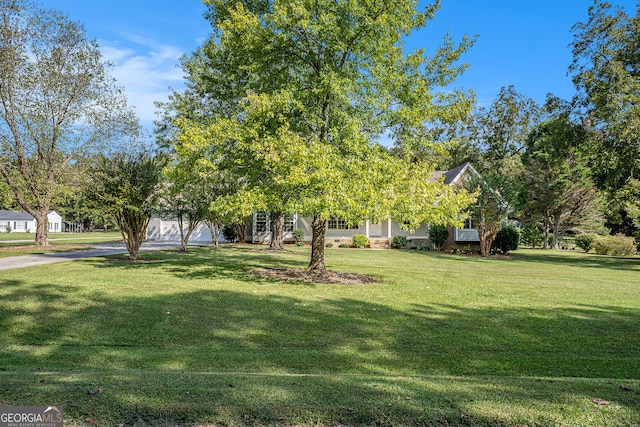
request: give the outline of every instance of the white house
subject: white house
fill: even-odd
[[[331,218],[327,223],[325,242],[337,244],[342,243],[350,243],[352,238],[356,234],[362,234],[369,238],[372,247],[389,247],[394,236],[404,236],[416,243],[428,240],[428,225],[424,224],[412,233],[402,229],[399,223],[391,219],[375,222],[367,220],[363,223],[351,226],[344,220],[338,218]],[[270,234],[270,225],[268,212],[255,211],[250,219],[247,228],[247,241],[257,243],[269,242]],[[458,245],[477,245],[479,241],[478,232],[473,226],[471,219],[467,219],[463,228],[450,227],[449,237],[444,246],[448,247]],[[450,170],[433,172],[432,178],[434,182],[441,178],[446,185],[462,185],[464,176],[468,174],[478,174],[469,162]],[[285,218],[285,240],[293,238],[291,232],[295,227],[305,231],[305,241],[310,241],[312,237],[311,218],[307,218],[294,214]]]
[[[345,220],[338,218],[331,218],[327,223],[325,242],[334,244],[349,243],[355,234],[362,234],[369,238],[372,247],[390,247],[392,239],[396,236],[405,236],[414,243],[427,242],[429,226],[425,223],[412,233],[402,229],[399,223],[391,219],[376,222],[368,220],[358,225],[350,226]],[[271,232],[269,213],[262,211],[254,211],[247,224],[247,242],[264,243],[269,241]],[[147,229],[147,239],[158,240],[181,240],[177,221],[152,218]],[[463,228],[451,227],[445,247],[469,245],[473,246],[479,244],[478,232],[474,227],[469,218]],[[285,215],[284,240],[293,240],[292,230],[301,229],[305,232],[304,241],[312,241],[311,219],[295,214]],[[432,178],[433,182],[442,178],[444,183],[448,185],[462,185],[464,176],[469,173],[478,174],[469,162],[450,170],[434,172]],[[191,241],[211,241],[211,235],[206,225],[202,224],[192,234]]]
[[[0,232],[36,232],[37,224],[33,216],[23,210],[13,211],[15,210],[0,210]],[[58,232],[62,231],[62,217],[56,212],[52,210],[48,212],[49,228],[49,232]]]
[[[146,239],[150,240],[169,241],[180,241],[180,232],[177,219],[165,219],[154,217],[150,219],[147,229]],[[209,229],[204,223],[200,223],[193,231],[190,237],[190,242],[211,242],[212,240],[211,233]],[[224,243],[225,239],[221,236],[219,240]],[[185,221],[184,226],[188,225],[188,221]]]

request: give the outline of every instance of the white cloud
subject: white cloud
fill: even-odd
[[[150,130],[152,121],[156,119],[154,101],[166,101],[171,88],[178,89],[183,86],[183,73],[177,66],[179,60],[185,52],[174,46],[160,44],[153,41],[132,35],[125,35],[121,41],[100,41],[101,51],[104,58],[113,64],[112,75],[117,81],[120,86],[124,88],[129,100],[129,104],[134,107],[142,125]]]

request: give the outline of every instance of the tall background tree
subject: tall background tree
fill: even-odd
[[[184,136],[179,144],[197,153],[207,147],[217,153],[226,152],[225,157],[247,194],[256,195],[272,212],[294,211],[312,217],[313,240],[310,269],[324,269],[324,237],[327,219],[338,215],[354,222],[367,218],[382,219],[394,209],[409,207],[406,203],[391,203],[400,192],[392,191],[394,176],[405,181],[394,181],[414,193],[429,196],[426,203],[439,201],[441,209],[436,214],[431,208],[422,212],[422,219],[428,221],[430,214],[456,221],[452,211],[470,199],[445,190],[444,186],[411,180],[404,165],[397,165],[385,174],[378,166],[386,155],[373,141],[386,132],[399,144],[406,147],[434,145],[427,125],[458,120],[467,114],[471,105],[471,94],[455,90],[437,92],[436,88],[449,85],[466,67],[457,60],[473,43],[466,37],[457,46],[448,36],[432,57],[419,50],[407,55],[403,46],[404,36],[426,25],[437,9],[438,4],[427,6],[424,12],[418,12],[414,0],[337,2],[328,0],[309,2],[300,0],[248,1],[210,0],[208,17],[214,30],[210,39],[183,64],[188,75],[188,90],[211,105],[203,118],[180,110],[175,120]],[[427,169],[422,165],[413,164],[413,170]],[[201,137],[194,134],[194,129],[200,129]]]
[[[458,135],[458,139],[464,142],[467,154],[457,161],[470,161],[490,187],[500,192],[501,196],[512,206],[517,207],[518,196],[522,189],[521,177],[523,173],[522,155],[529,134],[539,122],[541,115],[541,110],[535,101],[523,94],[516,91],[513,86],[502,87],[489,108],[477,107],[462,126],[462,132]],[[465,151],[457,151],[458,156],[462,155]]]
[[[574,38],[572,44],[574,58],[570,68],[584,117],[584,125],[590,134],[591,154],[590,162],[597,187],[608,193],[612,212],[619,212],[618,206],[622,206],[626,212],[620,218],[630,215],[635,217],[633,222],[640,223],[640,18],[640,3],[634,11],[628,11],[605,2],[595,1],[588,9],[588,21],[575,24],[573,28]]]
[[[11,190],[18,205],[32,215],[37,221],[35,244],[48,245],[48,211],[65,186],[64,172],[75,156],[136,132],[137,122],[122,93],[108,73],[109,66],[102,59],[96,42],[87,39],[82,25],[72,21],[58,11],[41,9],[26,0],[0,0],[0,174]]]
[[[569,116],[569,111],[564,111],[548,121],[541,123],[529,135],[523,158],[525,172],[523,176],[524,188],[524,214],[529,221],[542,223],[544,235],[543,246],[558,249],[564,231],[588,222],[589,217],[598,216],[599,198],[591,179],[591,171],[588,165],[585,151],[586,133],[581,124],[572,122]],[[553,237],[549,243],[550,232]]]

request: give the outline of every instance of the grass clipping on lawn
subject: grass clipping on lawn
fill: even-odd
[[[301,281],[307,283],[321,283],[332,284],[355,285],[364,285],[380,283],[380,280],[370,276],[326,270],[319,270],[321,271],[293,268],[256,268],[248,271],[251,274],[262,277],[276,279],[284,281]]]

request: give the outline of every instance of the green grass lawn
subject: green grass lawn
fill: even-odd
[[[143,253],[152,262],[134,263],[96,258],[18,270],[0,271],[0,405],[63,405],[68,425],[296,425],[635,426],[640,425],[640,260],[522,249],[510,258],[483,258],[409,251],[327,250],[328,268],[376,276],[382,283],[370,285],[343,285],[286,283],[252,276],[245,271],[255,267],[305,267],[309,259],[307,248],[280,254],[261,251],[259,247],[224,246],[218,250],[199,248],[190,253],[161,252]]]
[[[52,247],[48,247],[36,248],[32,247],[35,237],[35,233],[0,233],[0,257],[7,257],[32,254],[41,254],[46,253],[59,252],[72,249],[64,248],[81,245],[85,245],[89,246],[93,244],[116,242],[122,242],[122,237],[120,232],[95,232],[91,233],[49,233],[49,242]]]

